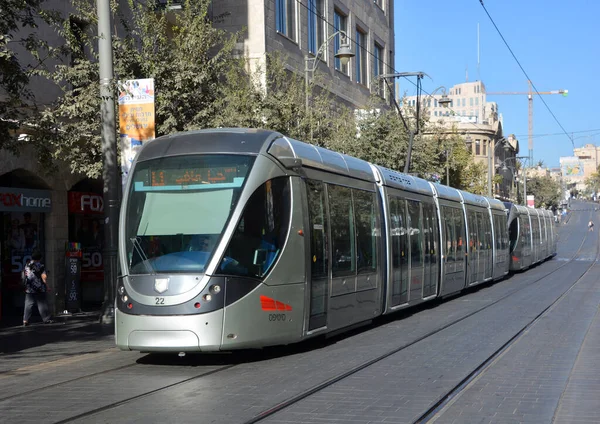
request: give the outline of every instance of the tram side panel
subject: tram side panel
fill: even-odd
[[[465,288],[466,280],[466,247],[467,241],[465,231],[465,222],[461,204],[445,200],[439,200],[441,221],[440,222],[442,233],[442,242],[441,246],[443,259],[442,260],[442,277],[440,295],[445,296],[459,292]]]
[[[493,223],[494,249],[495,258],[494,259],[494,272],[493,279],[499,279],[505,276],[509,271],[510,262],[509,249],[509,241],[506,216],[504,213],[493,211],[492,216]]]
[[[441,259],[439,233],[439,222],[433,197],[404,191],[388,187],[384,188],[384,197],[387,207],[387,220],[386,243],[389,247],[387,265],[386,312],[390,312],[426,301],[437,297],[439,288]]]
[[[304,320],[305,273],[304,218],[301,192],[303,185],[299,177],[279,177],[265,181],[250,197],[239,220],[235,231],[225,251],[225,258],[234,258],[239,264],[223,271],[226,275],[226,302],[223,325],[222,349],[252,347],[297,341],[301,338]],[[251,293],[243,295],[243,287],[236,288],[233,284],[250,284],[244,270],[252,274],[252,279],[261,281]],[[237,278],[231,275],[235,272],[242,274]],[[242,296],[238,299],[237,290]],[[261,234],[255,234],[258,229]]]
[[[309,325],[308,332],[317,330],[324,325],[328,332],[371,319],[380,314],[382,309],[383,277],[385,248],[382,244],[382,223],[380,198],[374,183],[346,177],[312,169],[306,169],[305,183],[308,190],[312,190],[305,213],[309,215],[314,228],[308,232],[319,239],[311,239],[311,251],[309,255],[314,267],[308,279],[308,288],[311,292],[310,299],[315,303],[306,305],[312,318],[321,304],[326,304],[325,317],[320,318],[321,327]],[[323,217],[317,216],[316,210],[323,210]],[[317,293],[326,293],[326,299],[321,295]],[[316,301],[317,296],[322,300]],[[315,194],[315,190],[322,194]]]
[[[468,286],[479,284],[492,278],[492,244],[491,225],[488,212],[486,209],[469,205],[466,206],[468,237],[468,251],[467,276]]]

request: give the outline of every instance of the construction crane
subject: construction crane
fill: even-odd
[[[568,94],[568,90],[559,90],[536,92],[532,92],[532,85],[530,80],[528,80],[529,92],[486,92],[487,95],[528,95],[528,138],[529,158],[530,166],[534,165],[533,164],[533,95],[536,94],[544,95],[557,94],[561,94],[566,97]]]

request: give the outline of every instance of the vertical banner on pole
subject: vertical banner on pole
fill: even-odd
[[[138,79],[119,82],[119,117],[121,150],[122,184],[124,185],[136,155],[144,142],[155,138],[154,79]]]

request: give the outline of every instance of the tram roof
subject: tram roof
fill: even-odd
[[[137,160],[142,161],[162,157],[198,154],[217,154],[221,153],[252,154],[258,154],[261,150],[265,143],[280,135],[277,132],[259,129],[233,128],[223,128],[219,129],[209,129],[181,132],[159,137],[145,144],[139,154]]]
[[[463,201],[458,189],[439,184],[432,184],[437,194],[438,198],[454,201],[461,203]]]
[[[429,182],[425,180],[393,170],[377,165],[372,166],[377,169],[383,180],[383,184],[386,186],[403,190],[422,194],[430,196],[433,196],[434,192]]]
[[[464,191],[460,190],[462,191],[459,191],[465,203],[466,204],[488,208],[489,204],[488,200],[486,197],[479,195],[474,194]]]
[[[268,149],[268,153],[280,161],[284,159],[291,158],[300,159],[303,166],[352,177],[372,182],[375,182],[375,176],[368,162],[340,153],[309,144],[287,137],[282,137],[273,141]]]

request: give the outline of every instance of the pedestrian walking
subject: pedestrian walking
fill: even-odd
[[[593,232],[594,230],[594,225],[593,221],[590,220],[588,224],[588,226],[589,232]]]
[[[27,326],[31,317],[34,304],[36,304],[41,317],[44,323],[48,324],[53,322],[50,315],[47,300],[47,275],[45,267],[41,260],[41,253],[37,250],[32,253],[32,259],[25,266],[24,273],[25,293],[26,291],[23,325]]]

